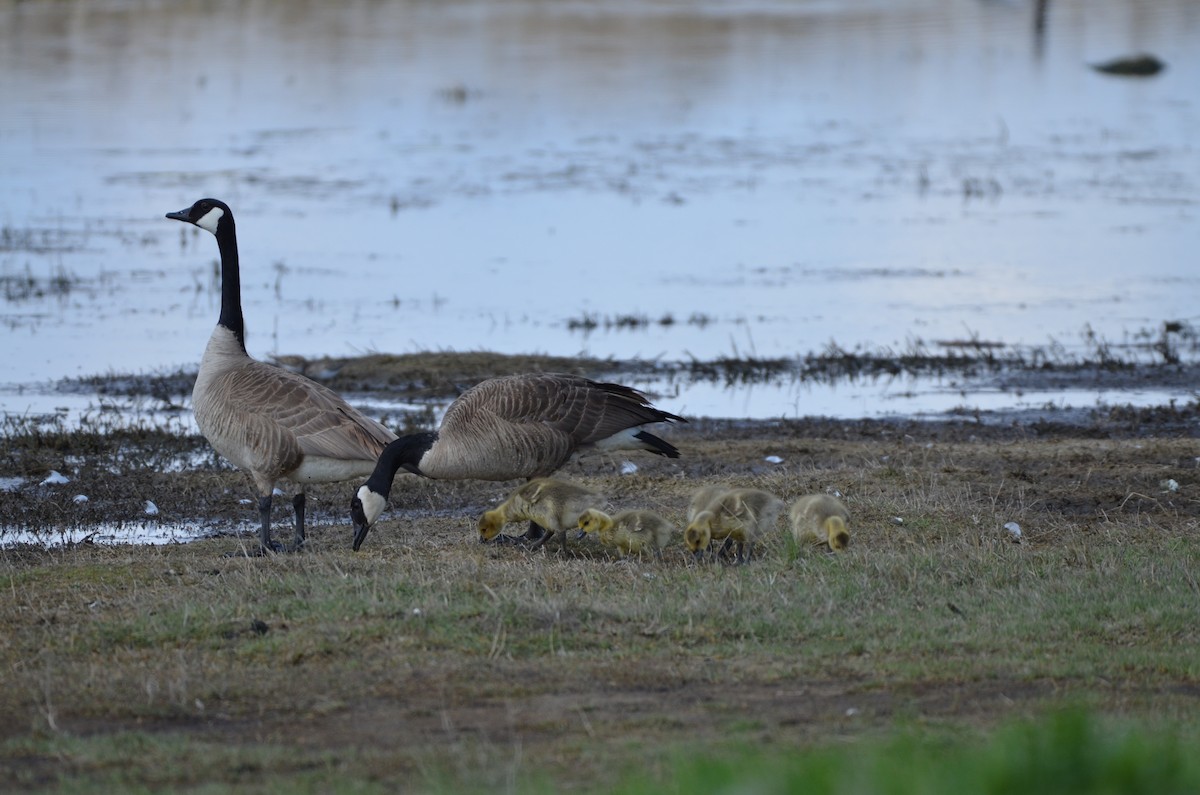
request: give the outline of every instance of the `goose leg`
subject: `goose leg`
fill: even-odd
[[[259,498],[258,505],[260,516],[260,546],[259,555],[264,555],[270,552],[279,551],[280,547],[271,537],[271,520],[272,494],[268,493]]]
[[[529,547],[529,551],[535,551],[539,549],[554,535],[554,531],[547,530],[544,534],[535,540]],[[565,538],[565,532],[564,534],[564,540]]]
[[[295,530],[294,541],[292,551],[300,551],[302,548],[306,539],[305,530],[305,513],[306,493],[302,490],[293,497],[293,505],[295,516]]]
[[[530,548],[536,549],[542,545],[538,541],[544,542],[546,535],[546,531],[532,519],[527,530],[522,536],[507,535],[501,534],[496,536],[493,542],[498,544],[537,545]]]

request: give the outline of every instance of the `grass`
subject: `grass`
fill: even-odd
[[[620,559],[592,542],[574,542],[567,556],[480,545],[472,521],[506,492],[504,485],[402,479],[384,520],[357,555],[350,550],[345,487],[312,490],[311,550],[259,560],[222,557],[246,539],[227,537],[165,547],[0,548],[0,667],[0,774],[19,787],[65,791],[160,790],[431,791],[790,791],[837,792],[1085,792],[1111,780],[1115,791],[1190,791],[1197,764],[1178,749],[1195,740],[1200,549],[1194,439],[1155,435],[1143,420],[1057,433],[956,424],[694,422],[670,433],[686,455],[677,461],[639,459],[637,476],[620,476],[614,461],[589,460],[564,474],[606,492],[616,507],[651,507],[679,523],[692,488],[715,480],[770,489],[788,499],[813,490],[839,489],[853,512],[851,547],[837,557],[797,548],[780,532],[748,566],[694,565],[679,546],[661,561]],[[254,525],[244,477],[201,457],[191,468],[163,473],[157,465],[193,448],[196,439],[135,429],[49,431],[29,425],[9,429],[0,475],[27,474],[70,453],[72,483],[2,493],[7,509],[31,511],[42,524],[105,517],[152,497],[169,517],[226,516],[232,528]],[[1026,543],[1013,544],[1002,527],[1019,521]],[[84,508],[69,502],[77,488],[94,495]],[[1158,488],[1167,477],[1181,484],[1178,493]],[[276,533],[286,532],[287,510],[279,510]]]
[[[1200,788],[1200,768],[1187,741],[1174,729],[1109,724],[1080,709],[1052,713],[1043,721],[1020,721],[1004,726],[986,741],[968,740],[931,732],[900,729],[884,738],[843,746],[828,746],[788,753],[779,750],[735,749],[710,759],[678,754],[666,775],[656,782],[634,773],[612,791],[617,794],[717,792],[804,793],[835,795],[842,793],[936,794],[985,793],[992,795],[1095,795],[1099,793],[1187,793]]]
[[[1200,765],[1192,751],[1194,738],[1172,724],[1148,725],[1100,719],[1082,708],[1051,712],[1042,720],[1009,721],[986,738],[958,736],[944,730],[899,726],[879,736],[848,743],[831,743],[796,749],[734,743],[718,749],[659,748],[640,763],[628,765],[608,788],[583,788],[620,795],[648,793],[804,793],[835,795],[843,793],[1037,795],[1096,795],[1104,793],[1193,794],[1200,786]],[[29,788],[53,779],[75,793],[164,789],[321,792],[394,792],[388,783],[368,775],[386,768],[386,762],[368,750],[308,753],[298,766],[296,750],[282,743],[232,749],[185,737],[134,732],[83,739],[59,738],[13,744],[10,750],[35,758],[54,760],[56,771],[30,770],[12,783]],[[525,791],[533,793],[561,791],[554,781],[536,773],[522,775],[489,751],[467,744],[453,749],[462,755],[460,762],[423,760],[416,765],[417,781],[406,781],[405,790],[435,792]],[[480,763],[500,767],[492,781],[482,782],[465,771]],[[197,775],[198,770],[216,774],[224,784],[214,788],[211,775]],[[132,769],[152,771],[146,776],[130,776]]]

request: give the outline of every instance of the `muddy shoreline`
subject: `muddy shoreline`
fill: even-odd
[[[92,378],[76,382],[77,387],[141,398],[161,404],[156,411],[134,420],[119,411],[100,414],[80,427],[36,417],[7,419],[0,470],[0,514],[7,533],[26,532],[47,540],[86,537],[90,528],[102,537],[128,525],[183,527],[185,538],[249,532],[254,525],[247,478],[220,459],[192,428],[188,403],[192,374],[181,372],[169,376]],[[805,466],[808,449],[860,450],[865,460],[877,460],[904,450],[960,446],[983,450],[1018,446],[1044,461],[1046,485],[1066,490],[1078,473],[1051,465],[1063,444],[1093,440],[1155,446],[1200,437],[1200,403],[1194,401],[1151,407],[1103,406],[1022,411],[958,411],[934,417],[748,419],[691,417],[688,423],[663,429],[663,435],[684,451],[684,458],[672,463],[635,459],[640,471],[698,480],[718,476],[759,478]],[[508,356],[474,353],[310,361],[291,358],[282,363],[342,391],[355,404],[368,405],[385,393],[394,401],[382,419],[401,433],[435,427],[440,410],[461,391],[484,377],[515,371],[557,370],[617,381],[630,373],[628,362]],[[502,483],[416,483],[411,502],[402,490],[392,502],[408,521],[433,516],[471,516],[491,506],[506,490]],[[311,488],[310,511],[316,522],[340,527],[346,523],[347,484]],[[1118,376],[1150,382],[1162,373],[1176,378],[1190,370],[1185,364],[1123,369]],[[582,459],[571,471],[611,479],[621,463],[600,455]],[[1159,480],[1184,478],[1199,462],[1171,452],[1162,463],[1174,471]],[[663,363],[642,363],[634,366],[665,373]],[[671,409],[670,397],[653,396],[660,405]],[[783,455],[783,466],[767,462],[770,455]],[[1157,490],[1157,480],[1134,491]],[[1045,378],[1063,378],[1063,372],[1047,371]],[[406,409],[395,408],[397,399],[407,401]],[[56,484],[51,473],[66,479]]]

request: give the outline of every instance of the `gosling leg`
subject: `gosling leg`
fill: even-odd
[[[528,546],[530,551],[536,551],[546,544],[546,542],[552,538],[555,532],[547,529],[544,534]],[[565,532],[564,535],[564,548],[565,546]]]

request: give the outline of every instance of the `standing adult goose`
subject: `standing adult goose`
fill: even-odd
[[[277,481],[284,479],[301,485],[293,500],[295,524],[293,550],[301,548],[304,540],[305,483],[336,482],[362,477],[371,472],[381,452],[397,435],[357,411],[331,390],[300,375],[251,358],[247,353],[240,290],[240,275],[234,216],[227,205],[215,199],[201,199],[188,209],[166,214],[167,218],[190,223],[213,234],[217,240],[222,268],[221,308],[218,322],[203,355],[193,393],[193,409],[199,429],[217,452],[250,475],[258,491],[260,553],[279,548],[271,539],[272,496]]]
[[[565,374],[539,373],[489,378],[466,391],[450,405],[437,431],[402,436],[384,449],[371,476],[350,501],[355,532],[353,546],[356,551],[384,509],[396,474],[400,469],[432,479],[473,479],[499,481],[545,477],[559,469],[574,455],[585,451],[644,450],[671,458],[680,457],[677,448],[641,428],[648,423],[687,421],[651,405],[645,395],[631,387]]]

